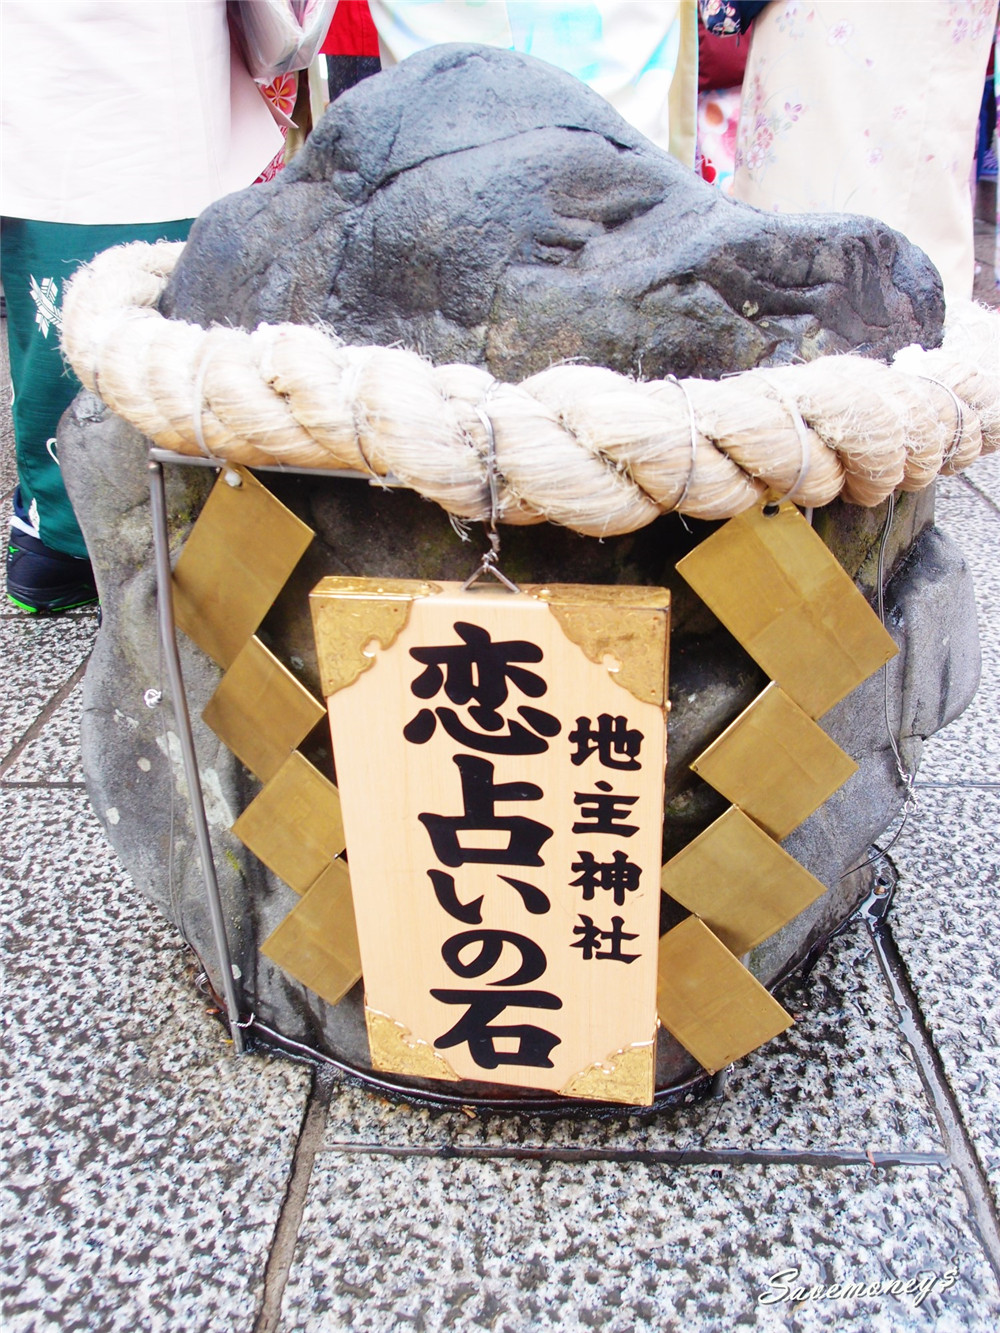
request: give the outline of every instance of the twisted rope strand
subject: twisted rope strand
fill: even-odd
[[[818,508],[839,495],[856,505],[877,506],[897,489],[916,490],[1000,447],[1000,314],[969,304],[950,314],[942,349],[903,348],[891,366],[847,354],[723,379],[639,382],[601,367],[559,364],[516,385],[495,382],[485,369],[463,365],[434,366],[415,353],[394,348],[346,346],[328,329],[295,325],[262,325],[252,332],[220,327],[208,329],[164,318],[155,309],[184,244],[132,244],[104,252],[76,274],[64,297],[63,349],[82,383],[159,446],[185,455],[203,452],[235,462],[349,469],[380,479],[390,475],[465,520],[490,517],[487,431],[480,414],[485,409],[495,437],[499,517],[505,523],[557,522],[587,535],[608,536],[633,531],[668,511],[714,520],[734,516],[766,496],[794,492],[797,503]]]

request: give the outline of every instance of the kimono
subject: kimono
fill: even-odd
[[[974,270],[973,225],[970,184],[980,100],[996,16],[996,0],[930,0],[917,4],[835,2],[831,0],[774,0],[755,18],[745,79],[735,162],[734,197],[761,208],[783,212],[852,212],[877,217],[923,248],[940,271],[948,300],[971,297]]]
[[[75,268],[103,249],[131,240],[184,239],[194,217],[216,198],[252,183],[281,146],[281,135],[249,73],[230,47],[225,0],[186,0],[174,3],[94,2],[86,0],[4,0],[0,5],[0,51],[2,58],[0,193],[2,279],[7,307],[20,506],[32,533],[53,551],[83,559],[87,551],[59,472],[56,433],[59,418],[80,387],[63,363],[59,345],[62,293]]]
[[[588,3],[563,3],[559,0],[418,0],[371,0],[371,13],[378,30],[383,68],[431,45],[448,42],[475,42],[524,52],[554,64],[581,79],[607,99],[622,116],[649,139],[690,166],[694,166],[697,62],[696,9],[694,0],[599,0]]]

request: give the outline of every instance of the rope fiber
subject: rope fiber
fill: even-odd
[[[409,486],[459,519],[524,524],[549,520],[597,538],[630,532],[673,510],[700,519],[728,519],[764,499],[791,495],[801,507],[820,507],[838,496],[855,505],[877,506],[897,490],[916,490],[1000,447],[1000,314],[968,302],[951,309],[941,349],[904,348],[889,365],[849,354],[717,379],[638,381],[601,367],[558,364],[515,385],[496,381],[485,369],[459,364],[435,366],[415,352],[376,346],[348,346],[321,326],[261,325],[253,331],[193,325],[161,316],[156,304],[180,256],[183,243],[131,244],[106,251],[78,272],[64,294],[63,349],[81,383],[161,448],[242,463],[349,469]]]

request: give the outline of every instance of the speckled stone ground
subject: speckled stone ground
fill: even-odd
[[[730,1329],[757,1317],[758,1327],[841,1328],[852,1322],[883,1330],[952,1328],[995,1329],[998,1310],[991,1273],[965,1223],[962,1194],[942,1170],[903,1169],[889,1174],[795,1166],[670,1167],[602,1162],[572,1163],[395,1158],[326,1152],[317,1161],[291,1279],[285,1293],[283,1328],[372,1330],[468,1328],[520,1333],[558,1328],[607,1330],[612,1333],[680,1328]],[[783,1295],[789,1283],[807,1287],[945,1272],[951,1266],[963,1275],[952,1287],[915,1306],[912,1298],[888,1296],[870,1300],[759,1303],[760,1295]]]
[[[196,983],[199,963],[126,879],[89,809],[78,758],[79,684],[97,625],[93,612],[44,621],[0,609],[0,876],[4,963],[2,1309],[3,1330],[336,1333],[359,1331],[714,1330],[993,1330],[1000,1326],[1000,1073],[1000,986],[988,943],[1000,933],[1000,741],[1000,456],[941,486],[938,518],[961,542],[978,582],[984,651],[984,684],[971,710],[927,746],[914,811],[891,853],[901,875],[887,933],[914,1007],[901,1011],[863,920],[844,931],[807,977],[794,979],[782,994],[797,1026],[733,1068],[719,1096],[651,1116],[568,1118],[510,1117],[396,1104],[336,1073],[258,1054],[236,1060]],[[0,412],[3,504],[12,484],[9,416]]]
[[[983,653],[983,675],[979,694],[965,714],[927,745],[928,761],[920,768],[917,806],[892,854],[902,876],[892,928],[943,1065],[996,1197],[1000,1197],[1000,981],[993,942],[1000,915],[1000,668],[1000,460],[995,456],[978,463],[968,476],[942,483],[937,518],[963,545],[977,585]]]

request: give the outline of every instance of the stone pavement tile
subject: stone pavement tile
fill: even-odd
[[[80,754],[80,727],[83,687],[81,680],[73,689],[43,726],[40,732],[27,744],[14,761],[4,770],[3,781],[7,783],[41,782],[84,783],[84,775]]]
[[[975,487],[986,495],[996,506],[1000,507],[1000,450],[992,454],[982,457],[961,474],[965,478]]]
[[[797,1020],[795,1027],[733,1067],[722,1099],[666,1109],[653,1116],[595,1116],[584,1119],[464,1112],[397,1105],[341,1079],[335,1088],[325,1140],[327,1148],[360,1143],[412,1147],[497,1147],[523,1145],[569,1149],[662,1150],[695,1148],[794,1151],[940,1151],[940,1136],[906,1043],[899,1033],[897,1012],[883,982],[862,923],[858,922],[832,944],[807,979],[795,978],[780,995]]]
[[[52,696],[66,681],[89,654],[97,628],[97,611],[83,612],[49,618],[39,618],[12,611],[10,615],[0,615],[0,659],[4,663],[0,678],[0,764],[39,715]]]
[[[780,993],[781,1001],[797,1020],[794,1028],[735,1066],[728,1078],[723,1109],[704,1142],[708,1148],[932,1152],[941,1150],[940,1129],[925,1094],[909,1044],[900,1030],[898,1010],[888,992],[863,922],[857,919],[830,947],[808,978],[794,978]]]
[[[919,792],[919,803],[892,855],[902,877],[889,921],[949,1083],[988,1176],[996,1199],[1000,1202],[1000,978],[996,965],[996,943],[1000,930],[1000,792],[977,790],[925,790]]]
[[[666,1168],[636,1161],[573,1163],[344,1152],[318,1154],[282,1308],[281,1333],[319,1333],[411,1330],[510,1333],[594,1328],[606,1333],[741,1328],[804,1330],[856,1328],[876,1333],[922,1330],[991,1333],[1000,1325],[1000,1291],[971,1228],[957,1175],[936,1166],[887,1170],[789,1165]],[[788,1287],[768,1281],[783,1271],[798,1269],[804,1286],[942,1277],[957,1268],[954,1284],[916,1304],[916,1294],[758,1304],[760,1294],[783,1295]]]
[[[940,483],[936,523],[959,544],[973,574],[979,615],[982,662],[982,673],[978,693],[961,717],[926,742],[917,776],[917,782],[1000,782],[1000,732],[996,724],[1000,711],[1000,630],[995,609],[1000,606],[1000,517],[990,504],[956,477]]]
[[[7,1153],[0,1253],[5,1279],[2,1325],[6,1333],[70,1330],[133,1333],[137,1330],[250,1331],[260,1301],[264,1268],[284,1194],[310,1082],[308,1069],[284,1060],[235,1056],[194,987],[191,956],[177,934],[129,884],[79,790],[0,789],[6,1025],[5,1058],[16,1071],[3,1085],[2,1114]]]
[[[964,474],[943,478],[938,482],[935,504],[935,524],[946,531],[957,542],[972,570],[980,602],[993,601],[1000,593],[1000,573],[997,569],[996,554],[1000,544],[1000,517],[988,493],[990,475],[996,476],[1000,468],[1000,452],[978,462]]]

